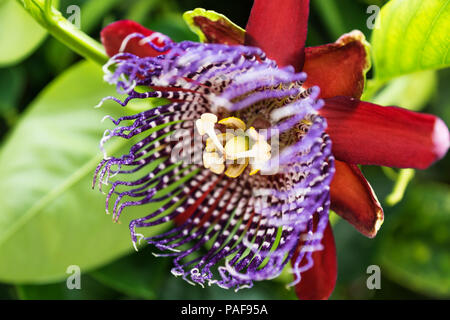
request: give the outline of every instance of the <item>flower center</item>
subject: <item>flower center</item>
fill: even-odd
[[[242,174],[246,167],[250,164],[251,168],[250,175],[255,174],[260,171],[271,157],[271,147],[263,136],[257,132],[255,128],[251,127],[247,129],[246,124],[240,119],[236,117],[229,117],[218,121],[217,116],[211,113],[205,113],[196,122],[196,127],[200,135],[207,135],[206,145],[203,154],[203,163],[204,167],[217,174],[224,174],[231,178],[235,178]],[[216,124],[221,125],[224,132],[216,129]]]

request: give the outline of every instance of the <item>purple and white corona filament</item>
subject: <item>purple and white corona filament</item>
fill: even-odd
[[[108,96],[125,107],[132,99],[165,98],[170,102],[134,115],[112,120],[116,127],[106,132],[101,145],[114,138],[131,140],[129,153],[116,157],[106,157],[99,165],[95,173],[94,185],[111,184],[106,201],[107,210],[117,221],[126,207],[155,203],[160,208],[130,222],[132,241],[144,240],[161,251],[156,255],[173,257],[172,273],[193,284],[216,284],[222,287],[239,289],[252,286],[253,281],[277,277],[293,256],[299,243],[303,244],[293,266],[296,282],[300,281],[302,272],[312,267],[311,253],[321,249],[321,240],[327,224],[330,203],[329,186],[334,173],[334,163],[329,136],[325,133],[326,122],[317,112],[324,104],[318,99],[319,87],[306,90],[301,86],[306,79],[305,73],[296,73],[292,67],[280,68],[258,48],[187,42],[175,43],[167,41],[161,48],[148,41],[155,50],[168,53],[155,57],[140,58],[128,53],[120,53],[114,56],[105,67],[105,80],[117,86],[118,93],[128,95],[124,101]],[[138,229],[159,225],[173,220],[176,224],[172,229],[156,236],[146,237],[138,233]],[[173,151],[181,148],[184,155],[182,159],[173,156]],[[240,133],[226,135],[226,129],[240,130]],[[279,152],[270,149],[276,138]]]

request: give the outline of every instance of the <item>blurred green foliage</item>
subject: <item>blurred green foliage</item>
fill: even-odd
[[[48,33],[24,11],[16,1],[6,0],[0,1],[0,46],[2,49],[0,52],[0,67],[15,64],[30,55],[43,40]]]
[[[127,111],[109,103],[99,110],[92,108],[102,97],[113,93],[115,89],[103,83],[100,68],[81,61],[79,57],[50,37],[31,21],[12,0],[0,0],[0,16],[15,19],[0,19],[0,139],[0,282],[0,299],[295,299],[294,291],[285,288],[289,275],[257,284],[250,290],[228,291],[215,287],[194,287],[170,274],[170,259],[153,257],[151,247],[145,247],[133,254],[126,223],[133,213],[128,212],[121,225],[115,225],[104,213],[104,196],[90,189],[91,174],[101,155],[98,151],[98,142],[106,126],[99,121],[106,114],[117,115]],[[449,202],[450,162],[447,158],[427,170],[418,172],[401,203],[390,207],[384,200],[385,222],[376,239],[366,239],[344,221],[337,218],[334,226],[338,255],[338,282],[332,299],[421,299],[450,297],[450,206]],[[397,29],[387,32],[383,28],[376,31],[374,49],[378,54],[375,66],[385,78],[403,75],[388,82],[373,78],[365,95],[369,100],[384,104],[393,104],[438,115],[449,125],[450,121],[450,70],[430,71],[401,59],[417,51],[415,46],[399,46],[393,57],[383,45],[388,41],[400,41],[404,35],[400,33],[402,19],[397,19]],[[81,29],[98,40],[101,27],[119,19],[132,19],[150,28],[167,34],[175,40],[196,40],[196,36],[190,32],[181,17],[182,12],[198,7],[218,11],[244,28],[252,4],[250,0],[215,1],[211,0],[129,0],[61,0],[59,6],[62,13],[67,16],[66,8],[73,4],[81,6]],[[334,41],[343,33],[359,28],[370,39],[373,31],[366,27],[368,5],[384,5],[386,0],[312,0],[308,45],[318,45]],[[365,167],[363,171],[382,201],[391,193],[394,182],[379,167]],[[82,290],[67,290],[65,269],[70,264],[82,265]],[[371,264],[380,265],[382,273],[382,290],[370,290],[366,288],[367,268]],[[446,32],[426,29],[430,34],[421,45],[439,49]],[[415,24],[411,31],[431,27],[424,17]],[[434,8],[436,22],[432,27],[437,29],[441,23],[439,9]],[[441,64],[432,67],[446,66],[446,60]],[[403,12],[406,16],[415,12]],[[396,68],[401,61],[402,69]]]
[[[425,2],[421,0],[410,0],[408,1],[392,1],[385,6],[379,15],[379,25],[374,30],[371,41],[376,72],[376,76],[381,79],[388,79],[410,73],[431,69],[436,69],[450,66],[450,56],[448,52],[450,39],[449,32],[450,10],[448,10],[448,2],[440,0],[429,0]]]

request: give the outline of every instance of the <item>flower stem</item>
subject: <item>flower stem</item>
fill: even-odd
[[[393,190],[386,198],[386,203],[391,206],[395,205],[401,201],[403,197],[407,187],[409,183],[413,178],[415,174],[415,170],[413,169],[401,169],[399,172],[398,177]]]
[[[85,58],[93,61],[102,65],[106,63],[108,58],[101,44],[80,30],[74,25],[64,18],[61,13],[52,6],[52,0],[16,0],[30,15],[54,37],[72,50]]]

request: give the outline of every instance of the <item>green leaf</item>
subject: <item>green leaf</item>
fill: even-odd
[[[437,79],[436,71],[428,70],[399,77],[393,80],[370,101],[373,103],[386,106],[393,105],[400,106],[407,109],[415,111],[421,111],[428,103],[435,93],[438,82]]]
[[[132,4],[127,6],[127,13],[125,17],[125,19],[132,20],[142,24],[149,18],[150,13],[160,6],[163,3],[157,0],[145,0],[143,1],[137,1]]]
[[[366,4],[369,5],[376,5],[381,6],[383,5],[388,1],[390,0],[360,0],[358,1]]]
[[[372,45],[376,77],[380,79],[388,79],[398,76],[423,70],[438,69],[450,66],[450,32],[450,0],[392,0],[383,7],[379,16],[380,28],[374,30],[372,38]]]
[[[133,298],[156,299],[250,299],[258,300],[269,299],[296,299],[293,288],[289,289],[284,288],[286,283],[292,281],[292,274],[289,275],[288,281],[280,284],[277,280],[269,281],[257,282],[251,290],[241,290],[237,293],[233,290],[225,290],[215,285],[202,287],[198,285],[194,286],[190,285],[180,277],[174,277],[170,271],[172,264],[172,257],[154,257],[151,252],[156,250],[152,247],[145,247],[138,252],[118,260],[89,274],[93,278],[117,291],[121,292]]]
[[[18,106],[18,101],[25,88],[26,81],[25,76],[24,69],[19,66],[17,67],[0,69],[0,117],[5,116],[7,117],[10,112],[15,110]]]
[[[101,24],[102,18],[106,16],[121,0],[106,0],[100,1],[90,0],[79,3],[80,1],[73,3],[73,1],[67,3],[63,3],[64,8],[69,7],[69,5],[81,5],[81,11],[82,15],[81,24],[81,30],[88,34],[93,34],[95,28]],[[51,38],[45,45],[46,61],[53,70],[55,74],[59,74],[70,65],[76,59],[77,54],[65,45],[55,38]],[[66,9],[61,11],[67,18],[69,15]],[[95,38],[99,35],[95,32]]]
[[[7,285],[0,284],[0,300],[11,300],[16,299],[16,294],[14,288],[14,287]]]
[[[170,258],[158,258],[152,255],[153,248],[147,247],[138,252],[122,258],[89,274],[98,281],[112,288],[129,296],[147,299],[156,299],[159,293],[159,289],[165,277],[172,276],[169,269]]]
[[[121,297],[120,293],[113,291],[86,275],[81,275],[80,283],[81,287],[80,289],[68,289],[65,281],[60,283],[44,285],[20,285],[16,286],[16,292],[19,299],[24,300],[83,300],[106,299],[116,299]]]
[[[102,158],[98,145],[105,129],[113,127],[108,121],[101,123],[101,119],[107,114],[116,117],[123,115],[130,108],[123,108],[115,103],[107,103],[100,109],[93,108],[102,97],[114,94],[115,88],[103,82],[101,68],[89,62],[82,62],[64,73],[46,88],[32,104],[5,143],[0,154],[0,281],[20,283],[42,283],[58,281],[66,276],[67,265],[78,265],[85,272],[105,264],[128,252],[132,247],[128,227],[128,219],[153,210],[156,206],[148,208],[134,208],[127,210],[121,218],[123,224],[112,224],[110,216],[105,215],[105,195],[91,188],[93,173],[98,163]],[[129,148],[129,140],[119,140],[111,144],[108,153]],[[159,228],[151,228],[156,232]]]
[[[46,36],[46,32],[15,0],[5,0],[0,3],[0,49],[0,66],[5,66],[19,63],[22,60],[29,56],[39,45]]]
[[[393,214],[389,213],[389,223],[385,223],[385,227],[382,235],[379,256],[382,271],[386,271],[386,275],[408,288],[429,295],[439,297],[450,297],[450,291],[450,242],[450,235],[448,231],[450,227],[450,189],[448,185],[442,184],[424,184],[420,185],[414,185],[407,191],[405,199]]]
[[[336,244],[338,264],[338,278],[335,289],[330,299],[367,299],[371,297],[374,292],[368,289],[366,285],[367,274],[366,272],[367,266],[374,264],[375,247],[376,243],[375,239],[370,239],[357,232],[346,220],[340,219],[333,226],[333,232]]]
[[[190,31],[188,27],[185,23],[180,13],[166,13],[159,16],[153,20],[147,25],[149,29],[153,30],[157,30],[162,33],[168,35],[172,40],[177,41],[189,40],[196,41],[195,36]]]
[[[160,295],[158,299],[163,300],[299,300],[296,296],[294,288],[286,288],[285,284],[278,283],[273,280],[259,281],[254,281],[254,286],[250,289],[243,289],[236,292],[232,289],[228,290],[221,288],[217,285],[205,286],[203,289],[200,285],[193,286],[188,283],[179,277],[175,277],[171,274],[168,274],[168,276],[165,280],[163,285],[160,289]]]
[[[92,32],[99,23],[103,17],[113,9],[117,4],[121,2],[120,0],[107,0],[99,1],[91,0],[84,3],[81,8],[81,11],[83,14],[81,22],[81,29],[88,34]]]
[[[320,17],[327,28],[328,31],[334,39],[338,39],[342,35],[350,30],[346,30],[345,24],[340,13],[339,8],[343,0],[338,1],[334,0],[317,0],[312,2],[315,10],[320,13]]]

